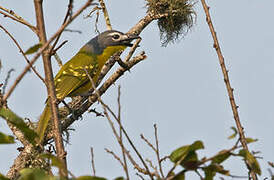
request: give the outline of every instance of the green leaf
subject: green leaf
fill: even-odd
[[[106,180],[108,179],[100,177],[92,176],[81,176],[75,179],[78,180]]]
[[[205,179],[208,180],[213,180],[213,179],[216,174],[216,172],[224,175],[228,176],[230,175],[228,170],[225,170],[222,165],[214,163],[213,165],[213,163],[209,165],[201,169],[203,169],[205,173]]]
[[[250,168],[257,174],[261,175],[261,171],[260,166],[258,162],[254,156],[248,151],[244,149],[243,149],[239,151],[239,155],[243,157],[244,157],[244,158],[251,166]]]
[[[24,121],[23,119],[22,119],[14,113],[9,109],[2,107],[4,108],[0,108],[0,117],[4,118],[7,121],[16,127],[23,133],[25,138],[32,144],[35,145],[35,138],[39,136],[37,134],[34,130],[30,129]]]
[[[6,177],[2,174],[0,172],[0,180],[10,180],[10,179]]]
[[[179,148],[178,148],[171,153],[169,158],[170,158],[171,161],[175,163],[180,160],[182,160],[187,156],[189,152],[194,151],[201,149],[205,148],[204,147],[202,141],[195,141],[194,143],[190,145],[186,145]]]
[[[213,180],[213,179],[216,174],[216,172],[209,168],[203,168],[205,175],[205,180]]]
[[[182,160],[186,157],[189,152],[189,149],[190,145],[185,145],[187,146],[183,146],[177,149],[171,153],[169,157],[171,161],[175,163],[180,160]]]
[[[258,139],[255,139],[247,137],[246,140],[247,143],[250,143],[258,141]]]
[[[178,161],[182,162],[180,164],[185,168],[189,170],[193,170],[197,169],[197,165],[199,164],[198,157],[195,151],[204,148],[202,141],[195,141],[193,144],[189,145],[183,146],[177,149],[171,153],[170,157],[169,157],[172,162],[177,163]]]
[[[54,180],[55,178],[53,176],[49,176],[44,170],[39,169],[35,169],[25,168],[27,169],[22,169],[20,172],[21,175],[19,179],[17,180]]]
[[[197,153],[194,151],[190,151],[183,161],[182,161],[180,165],[184,167],[185,169],[190,170],[195,170],[197,169],[199,164],[198,157]]]
[[[230,157],[231,155],[231,153],[226,151],[227,150],[222,150],[224,151],[220,151],[212,160],[212,163],[215,163],[220,164]]]
[[[0,133],[0,144],[10,144],[15,143],[14,138],[13,136],[7,135],[1,132]]]
[[[179,172],[179,173],[175,175],[176,176],[171,179],[173,180],[185,180],[185,171],[183,171]]]
[[[39,48],[42,47],[42,43],[37,43],[39,44],[35,44],[35,45],[30,47],[24,54],[27,55],[35,53],[37,51],[38,51]]]
[[[60,168],[58,169],[63,169],[64,167],[64,165],[61,160],[57,157],[51,154],[45,153],[40,155],[41,158],[45,158],[51,160],[51,165]]]
[[[235,132],[233,134],[228,137],[228,139],[232,139],[235,138],[238,133],[237,129],[235,127],[231,127],[231,129]]]
[[[204,149],[204,146],[202,141],[195,141],[194,143],[190,145],[190,151],[195,151],[200,149]]]

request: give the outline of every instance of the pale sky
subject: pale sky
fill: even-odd
[[[122,120],[130,136],[145,158],[156,159],[155,155],[152,151],[140,138],[141,132],[153,142],[153,124],[157,123],[159,132],[160,150],[162,156],[168,155],[178,147],[200,140],[204,141],[205,149],[197,152],[200,158],[204,156],[210,157],[223,149],[232,147],[236,140],[228,140],[227,137],[232,134],[230,127],[235,125],[218,60],[200,1],[196,2],[195,8],[197,15],[197,21],[192,30],[179,43],[171,44],[166,47],[161,47],[157,22],[152,23],[141,33],[142,41],[138,52],[144,50],[148,58],[133,68],[130,73],[128,72],[113,86],[103,95],[103,100],[115,110],[117,109],[117,85],[121,84]],[[231,82],[235,94],[236,102],[239,107],[239,115],[247,137],[258,138],[259,141],[249,146],[251,151],[262,151],[259,155],[264,158],[259,161],[263,173],[260,179],[269,176],[267,161],[273,162],[274,142],[274,120],[274,84],[273,80],[274,74],[274,50],[273,45],[274,39],[273,10],[274,0],[230,0],[216,0],[209,3],[213,22],[216,30],[229,72]],[[125,176],[123,171],[118,162],[110,155],[105,152],[103,148],[108,148],[118,153],[121,152],[112,132],[105,118],[86,113],[83,119],[76,122],[71,126],[77,130],[70,135],[70,144],[66,145],[68,165],[69,170],[77,176],[91,174],[90,146],[94,148],[96,169],[97,175],[112,179],[118,176]],[[32,73],[28,73],[8,100],[9,107],[20,116],[36,120],[42,111],[46,97],[46,90],[40,80]],[[136,0],[126,1],[106,1],[113,28],[125,32],[131,28],[139,19],[145,15],[145,1]],[[82,18],[93,8],[91,7],[80,15],[78,19],[70,25],[69,29],[81,30],[83,34],[73,33],[63,33],[61,40],[69,40],[58,53],[64,63],[71,58],[85,43],[95,36],[94,27],[95,18],[91,19]],[[0,57],[3,67],[0,73],[0,82],[3,82],[7,72],[11,67],[17,71],[12,74],[9,86],[26,65],[25,61],[14,44],[4,32],[0,30]],[[67,1],[60,1],[49,0],[44,2],[44,8],[48,38],[56,31],[62,22],[67,6]],[[38,41],[31,31],[21,25],[1,16],[0,24],[7,28],[19,42],[23,49],[27,49]],[[1,0],[0,5],[13,10],[35,25],[33,1]],[[5,174],[18,154],[17,148],[19,144],[13,145],[1,145],[0,173]],[[232,159],[223,164],[225,169],[229,169],[232,175],[246,175],[245,163],[239,159]],[[0,123],[0,131],[11,134],[3,119]],[[74,12],[78,9],[85,1],[74,1]],[[40,73],[43,74],[41,58],[35,65]],[[100,18],[99,31],[105,31],[104,19]],[[166,174],[172,164],[167,161],[164,165]],[[186,178],[199,179],[194,173],[188,173]],[[55,74],[59,68],[53,60]],[[96,103],[93,107],[101,109]],[[137,179],[133,172],[132,179]]]

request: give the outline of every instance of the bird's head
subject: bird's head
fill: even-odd
[[[98,35],[98,39],[97,40],[99,45],[103,48],[105,48],[109,46],[121,46],[130,47],[134,44],[131,44],[131,42],[132,40],[140,38],[139,36],[135,35],[131,35],[125,34],[119,31],[113,30],[108,30]]]
[[[124,49],[127,47],[131,47],[133,45],[131,42],[132,40],[140,38],[139,36],[135,35],[130,35],[114,30],[108,30],[100,34],[89,41],[86,45],[82,47],[80,51],[93,54],[106,56],[107,57],[113,55],[114,53]]]

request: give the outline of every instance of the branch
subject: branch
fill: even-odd
[[[8,17],[12,19],[13,20],[25,25],[30,28],[33,32],[37,34],[37,30],[36,27],[35,27],[29,23],[20,16],[18,15],[13,11],[5,8],[1,6],[0,5],[0,9],[4,11],[6,12],[4,12],[0,11],[0,13],[4,15],[4,17]]]
[[[107,9],[106,8],[105,4],[103,0],[99,0],[99,2],[101,6],[102,10],[104,14],[106,25],[108,30],[112,30],[112,26],[111,25],[110,20]]]
[[[64,166],[62,167],[64,168],[59,168],[59,174],[61,178],[65,178],[65,180],[68,176],[67,168],[66,155],[62,138],[62,135],[60,123],[58,116],[58,106],[57,102],[58,102],[55,89],[54,80],[51,62],[50,49],[46,49],[42,54],[43,61],[45,74],[45,78],[50,105],[51,109],[53,124],[54,139],[57,152],[57,156]],[[46,43],[47,40],[45,28],[44,17],[42,0],[34,0],[35,9],[38,34],[39,39],[42,44]]]
[[[228,71],[225,64],[224,58],[221,51],[219,43],[217,37],[217,35],[212,23],[209,11],[209,8],[206,3],[205,0],[201,0],[206,16],[206,20],[208,24],[212,37],[214,41],[214,47],[217,53],[219,60],[220,65],[223,73],[224,79],[230,102],[236,124],[240,137],[240,141],[244,149],[248,151],[248,148],[244,133],[243,128],[241,124],[237,108],[239,107],[236,105],[232,87],[231,86],[228,74]],[[246,159],[246,164],[247,164],[251,175],[253,180],[256,180],[257,178],[256,174],[252,169],[251,163],[247,160]]]
[[[155,136],[156,150],[157,159],[159,167],[159,168],[162,178],[164,178],[164,174],[162,169],[161,158],[160,160],[159,146],[158,133],[157,129],[157,125],[155,123],[154,126]]]
[[[130,139],[127,133],[123,127],[122,127],[120,122],[119,124],[119,120],[112,110],[103,102],[100,95],[98,90],[96,89],[95,84],[92,79],[90,75],[89,75],[87,70],[85,70],[87,75],[89,78],[92,85],[93,90],[94,89],[97,99],[102,106],[104,110],[104,113],[109,123],[116,138],[119,144],[122,148],[124,148],[123,141],[122,143],[121,139],[118,134],[114,126],[114,124],[111,120],[109,115],[108,112],[108,110],[111,114],[116,120],[120,126],[121,131],[122,130],[131,146],[132,147],[139,158],[144,166],[146,170],[146,171],[151,178],[153,180],[153,177],[149,170],[148,166],[146,164],[141,155],[136,148]],[[124,166],[121,160],[119,160],[122,164],[123,168]]]
[[[120,99],[121,95],[121,87],[119,84],[118,89],[118,96],[117,100],[118,108],[118,115],[117,119],[118,117],[119,129],[119,136],[121,143],[123,146],[121,146],[123,161],[124,165],[124,169],[127,179],[128,180],[130,179],[129,175],[127,162],[126,155],[126,150],[124,146],[123,143],[122,128],[120,127],[122,127],[121,118],[121,103]]]
[[[94,154],[92,146],[90,149],[91,151],[91,158],[92,170],[93,176],[96,176],[96,173],[94,159]]]

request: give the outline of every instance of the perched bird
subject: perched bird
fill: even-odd
[[[118,31],[114,30],[109,30],[100,34],[92,39],[80,49],[78,53],[67,62],[63,65],[55,77],[54,80],[56,91],[56,95],[58,100],[62,100],[66,97],[71,97],[84,94],[88,92],[91,89],[92,85],[88,76],[87,75],[87,71],[95,84],[103,66],[110,57],[115,53],[124,49],[129,46],[132,46],[131,41],[135,39],[139,38],[139,36],[132,35],[128,35]],[[49,102],[47,101],[43,112],[40,117],[37,129],[37,132],[39,136],[39,143],[43,142],[43,137],[49,121],[51,118],[51,112]]]

